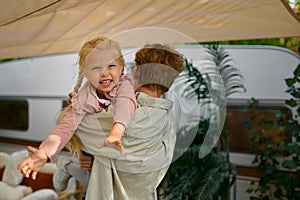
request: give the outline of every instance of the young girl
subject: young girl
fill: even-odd
[[[32,154],[18,165],[18,169],[28,178],[30,174],[34,180],[38,172],[44,164],[55,156],[66,144],[70,139],[78,127],[81,121],[87,114],[99,112],[104,109],[111,103],[113,107],[114,121],[110,132],[107,138],[98,145],[98,148],[103,147],[111,147],[119,150],[123,155],[123,147],[121,141],[122,136],[133,115],[136,108],[136,101],[132,82],[130,78],[123,74],[125,64],[120,47],[117,42],[104,37],[99,37],[85,43],[79,52],[79,65],[78,80],[74,90],[71,105],[66,108],[63,119],[59,123],[37,149],[29,146],[28,150]],[[79,90],[84,77],[88,80],[85,85]]]

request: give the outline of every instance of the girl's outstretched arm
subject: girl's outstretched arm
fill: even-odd
[[[44,151],[36,149],[36,148],[29,146],[28,145],[27,150],[32,154],[29,156],[18,165],[18,168],[23,175],[28,178],[31,174],[31,177],[34,181],[36,178],[37,174],[41,169],[47,162],[49,158],[48,157]]]

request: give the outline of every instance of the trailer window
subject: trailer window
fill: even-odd
[[[254,110],[250,110],[245,106],[227,106],[226,122],[223,129],[223,135],[226,131],[230,150],[232,152],[246,153],[250,153],[250,148],[253,144],[251,140],[252,136],[259,131],[264,131],[265,137],[270,138],[275,142],[279,142],[284,139],[291,140],[291,136],[289,134],[286,129],[284,129],[276,124],[278,119],[278,113],[283,110],[287,111],[283,117],[282,115],[283,120],[289,120],[292,116],[291,112],[286,107],[282,106],[259,106]],[[262,121],[264,122],[268,122],[269,124],[262,125]]]
[[[24,130],[24,131],[28,129],[29,120],[28,111],[28,102],[25,100],[0,100],[0,129],[19,130]]]

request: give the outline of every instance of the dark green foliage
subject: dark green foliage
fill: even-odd
[[[9,58],[7,59],[0,59],[0,63],[2,63],[16,60],[25,59],[23,58]]]
[[[298,65],[294,71],[292,78],[284,79],[288,89],[285,91],[293,97],[289,100],[286,100],[285,102],[290,111],[294,113],[291,119],[286,118],[287,111],[283,110],[275,115],[276,119],[271,121],[264,119],[259,120],[257,124],[261,127],[261,131],[255,133],[253,136],[254,145],[252,149],[254,149],[256,154],[253,162],[258,165],[258,171],[264,174],[264,176],[260,178],[258,188],[249,188],[248,192],[256,196],[250,199],[283,199],[294,200],[299,199],[300,173],[300,148],[299,144],[300,140],[300,126],[299,121],[300,99],[300,91],[299,87],[300,79],[300,65]],[[291,137],[286,137],[277,142],[273,137],[266,138],[265,133],[274,131],[277,130],[287,131]],[[259,102],[256,101],[251,103],[251,109],[255,109]]]
[[[184,62],[185,70],[181,75],[182,80],[190,86],[191,87],[183,91],[182,95],[186,97],[191,99],[195,97],[195,93],[199,104],[200,102],[200,100],[206,100],[210,98],[209,90],[205,81],[202,75],[199,70],[192,65],[187,59],[184,59]]]
[[[228,199],[228,190],[235,180],[230,183],[230,168],[236,169],[229,162],[226,157],[221,154],[215,149],[212,151],[205,157],[201,159],[198,157],[200,146],[198,145],[193,145],[177,160],[171,165],[169,170],[161,186],[161,188],[165,190],[162,194],[162,197],[167,197],[170,199],[201,199],[205,200],[214,199],[218,199],[219,196],[224,197],[221,199]]]

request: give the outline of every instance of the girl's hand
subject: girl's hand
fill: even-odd
[[[109,147],[118,150],[123,156],[123,152],[124,148],[122,144],[121,139],[123,135],[125,129],[124,125],[123,125],[119,123],[114,123],[111,130],[109,135],[101,144],[97,145],[96,144],[96,148]]]
[[[120,139],[118,139],[107,137],[101,144],[97,145],[96,144],[96,148],[109,147],[115,149],[119,151],[122,156],[123,154],[124,148],[122,144]]]
[[[31,174],[31,178],[34,180],[36,179],[37,174],[41,169],[47,162],[48,158],[45,152],[41,150],[39,150],[30,146],[28,146],[27,149],[31,154],[31,155],[21,162],[18,166],[18,168],[23,175],[28,178]]]

